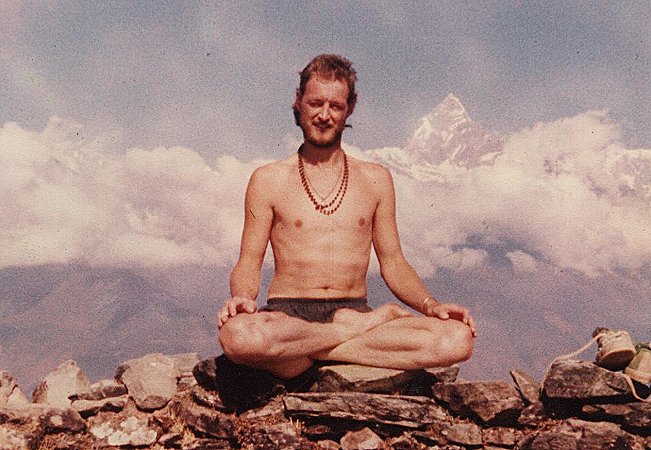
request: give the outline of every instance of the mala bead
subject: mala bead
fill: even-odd
[[[341,205],[347,191],[349,176],[349,167],[346,153],[342,149],[344,159],[343,166],[343,173],[341,177],[337,191],[333,198],[328,203],[322,203],[317,200],[315,195],[316,191],[312,187],[306,174],[304,164],[301,153],[302,147],[298,150],[298,170],[300,177],[301,183],[309,199],[315,207],[315,210],[327,216],[333,214]]]

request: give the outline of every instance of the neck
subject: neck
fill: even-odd
[[[342,158],[344,152],[339,144],[323,147],[314,145],[304,142],[299,149],[300,154],[305,162],[311,165],[333,164],[338,162],[340,158]]]

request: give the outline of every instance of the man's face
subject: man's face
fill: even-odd
[[[344,81],[336,80],[328,80],[314,75],[306,84],[305,91],[302,96],[297,92],[295,104],[299,112],[299,121],[306,143],[319,147],[326,147],[334,145],[339,145],[347,118],[352,112],[352,108],[347,104],[348,94],[348,86]]]

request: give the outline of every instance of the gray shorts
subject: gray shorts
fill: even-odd
[[[270,298],[265,306],[259,311],[275,311],[284,313],[289,316],[299,318],[311,322],[327,323],[332,322],[334,314],[337,310],[344,308],[352,309],[361,312],[368,312],[373,309],[368,306],[366,298],[317,299],[291,298]]]

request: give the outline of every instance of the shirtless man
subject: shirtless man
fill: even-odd
[[[231,274],[231,295],[218,314],[219,339],[226,356],[236,363],[263,370],[285,379],[295,377],[309,369],[316,360],[339,361],[379,367],[404,369],[446,366],[469,359],[474,344],[475,322],[464,307],[437,302],[403,256],[395,218],[395,196],[392,178],[388,170],[378,164],[357,160],[346,155],[341,146],[342,134],[356,103],[355,73],[349,61],[337,55],[322,55],[313,59],[303,71],[293,107],[297,125],[302,129],[304,141],[298,152],[285,159],[256,169],[250,179],[245,198],[245,218],[239,259]],[[366,304],[367,287],[366,278],[372,245],[375,250],[384,281],[399,300],[423,315],[415,315],[397,304],[387,304],[372,311]],[[268,305],[258,311],[256,299],[259,292],[261,267],[268,241],[273,249],[275,269],[268,293]]]

